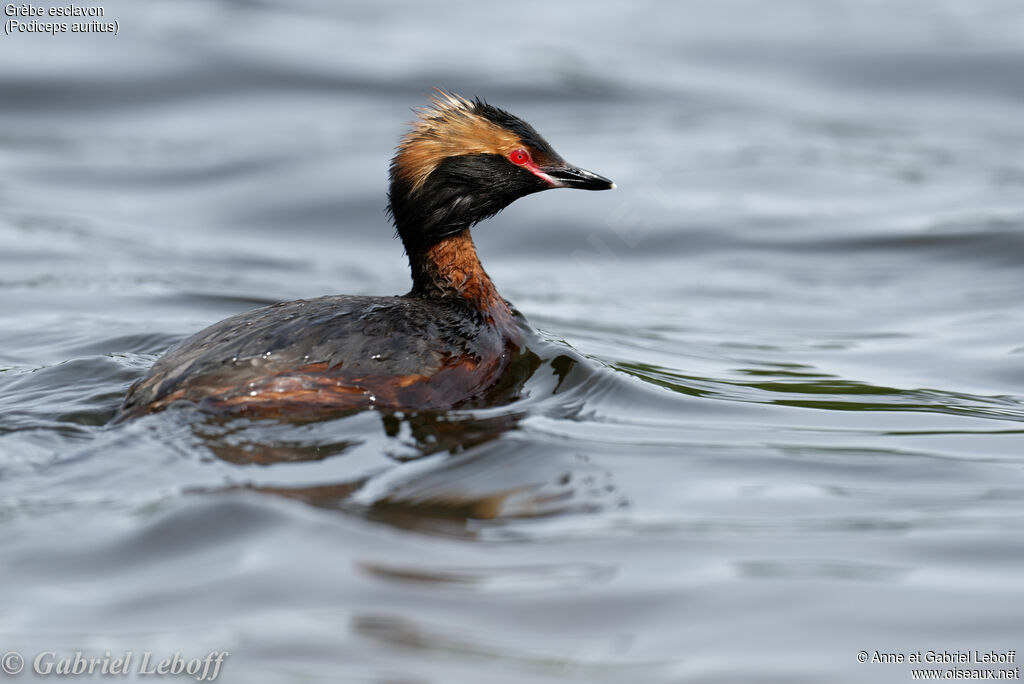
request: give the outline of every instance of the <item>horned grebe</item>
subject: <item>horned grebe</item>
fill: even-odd
[[[389,212],[409,258],[413,284],[410,293],[393,297],[332,296],[281,303],[239,314],[211,326],[172,348],[130,389],[116,420],[158,411],[177,401],[193,402],[204,410],[269,415],[290,415],[315,410],[377,407],[388,409],[445,409],[478,395],[497,381],[522,343],[522,331],[480,263],[469,230],[474,224],[497,213],[519,197],[551,188],[603,190],[615,187],[610,180],[570,165],[526,122],[479,99],[471,101],[439,89],[399,145],[390,167]]]

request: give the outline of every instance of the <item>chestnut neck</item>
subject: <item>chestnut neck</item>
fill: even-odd
[[[419,251],[410,252],[409,257],[413,280],[412,295],[441,299],[453,299],[466,303],[490,324],[500,328],[506,336],[512,336],[518,328],[514,322],[512,312],[497,290],[478,258],[468,227],[456,234],[442,238],[431,246]]]

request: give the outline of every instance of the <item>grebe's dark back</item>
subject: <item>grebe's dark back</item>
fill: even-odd
[[[613,189],[612,181],[567,164],[527,122],[486,103],[439,91],[400,144],[390,167],[389,210],[409,258],[414,287],[407,295],[390,297],[331,296],[282,303],[236,315],[201,331],[169,351],[129,390],[117,419],[158,411],[177,401],[191,401],[208,410],[275,415],[317,410],[375,407],[391,409],[449,408],[480,394],[498,380],[521,343],[521,332],[509,308],[480,264],[469,229],[523,196],[551,188]]]

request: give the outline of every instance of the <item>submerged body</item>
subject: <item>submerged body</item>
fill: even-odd
[[[409,258],[414,287],[407,295],[392,297],[332,296],[281,303],[237,315],[209,327],[170,350],[130,390],[118,414],[118,420],[163,409],[178,401],[192,402],[204,410],[277,415],[373,407],[392,409],[444,409],[474,398],[496,383],[521,345],[522,333],[511,311],[480,264],[470,234],[470,227],[524,195],[553,187],[614,188],[609,180],[566,164],[527,123],[485,103],[441,93],[403,142],[392,164],[389,208]]]

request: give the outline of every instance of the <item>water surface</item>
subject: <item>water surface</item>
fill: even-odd
[[[858,651],[1022,651],[1024,516],[1024,99],[1024,11],[1016,2],[819,2],[586,5],[347,7],[321,2],[106,2],[119,35],[3,36],[0,50],[0,652],[229,653],[221,682],[906,682],[911,665],[857,663]],[[108,427],[125,390],[171,345],[208,324],[255,306],[328,293],[393,294],[409,287],[405,261],[384,213],[387,161],[407,119],[434,85],[485,98],[531,121],[567,159],[616,180],[614,193],[549,192],[522,200],[475,231],[480,256],[501,290],[538,331],[533,369],[515,402],[443,412],[393,415],[370,412],[301,424],[209,417],[183,409]]]

